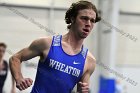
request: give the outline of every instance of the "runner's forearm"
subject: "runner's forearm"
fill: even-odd
[[[21,63],[19,59],[15,56],[12,56],[9,61],[10,63],[10,67],[11,73],[13,77],[15,80],[15,81],[22,77],[23,77],[21,71]]]

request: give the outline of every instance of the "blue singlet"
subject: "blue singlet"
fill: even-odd
[[[52,44],[49,51],[48,55],[45,60],[46,61],[39,61],[36,77],[35,83],[34,85],[31,93],[71,93],[71,92],[74,87],[79,81],[83,73],[83,70],[87,53],[88,49],[82,47],[81,52],[75,55],[69,55],[63,51],[61,43],[62,37],[62,35],[56,35],[58,36],[53,36],[53,39]]]

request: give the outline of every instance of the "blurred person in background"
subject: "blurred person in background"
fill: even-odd
[[[8,65],[7,61],[3,59],[4,57],[4,56],[7,46],[5,43],[1,42],[0,43],[0,93],[4,93],[3,88],[7,77],[8,71]],[[15,87],[13,86],[15,86],[13,77],[12,80],[12,86],[11,93],[15,93]],[[9,89],[8,87],[7,89]]]

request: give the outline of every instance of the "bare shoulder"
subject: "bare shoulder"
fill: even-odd
[[[89,70],[92,75],[93,70],[94,71],[96,64],[96,59],[95,58],[90,51],[88,51],[86,61],[87,66],[87,70]]]
[[[97,60],[95,58],[90,51],[88,51],[87,56],[87,60],[89,60],[93,62],[93,63]]]
[[[38,44],[39,46],[39,44],[43,45],[47,46],[45,45],[50,45],[52,40],[52,37],[50,36],[46,37],[41,37],[33,41],[34,44]]]
[[[46,49],[50,47],[52,40],[52,36],[47,36],[49,37],[41,37],[33,41],[29,47],[29,48],[38,50],[39,48],[40,51]]]

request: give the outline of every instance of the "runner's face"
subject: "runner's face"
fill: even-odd
[[[77,32],[78,36],[80,36],[82,38],[86,38],[89,34],[93,28],[95,23],[96,13],[91,9],[84,9],[79,11],[77,16],[73,25],[74,26],[74,30]]]

